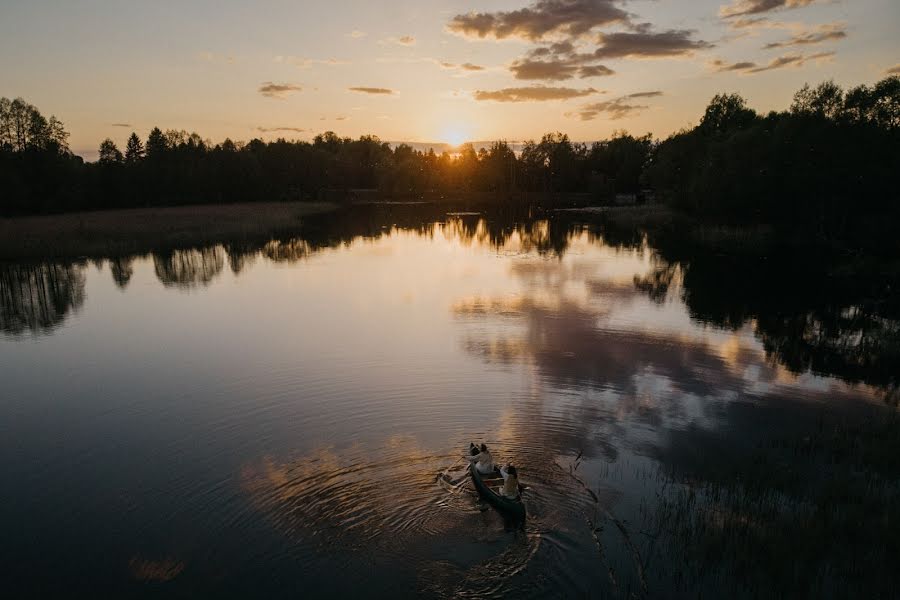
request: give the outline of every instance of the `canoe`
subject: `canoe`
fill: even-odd
[[[480,496],[501,513],[519,520],[524,520],[526,516],[525,508],[520,496],[514,499],[505,497],[495,492],[485,481],[485,477],[476,468],[473,462],[469,469],[474,485]],[[502,481],[502,477],[499,470],[495,469],[494,475]]]

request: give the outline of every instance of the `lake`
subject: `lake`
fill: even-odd
[[[770,522],[807,523],[807,497],[791,481],[838,481],[843,462],[809,458],[897,409],[898,321],[877,282],[822,275],[811,256],[744,258],[681,248],[636,229],[614,228],[586,213],[561,211],[452,211],[432,204],[349,207],[306,219],[296,236],[165,250],[146,255],[9,263],[0,265],[0,466],[0,517],[6,598],[70,595],[198,597],[595,597],[743,595],[849,589],[863,579],[876,590],[893,584],[896,542],[868,539],[869,563],[854,572],[840,550],[857,542],[827,536],[784,562],[747,568],[787,530],[770,531]],[[470,441],[488,443],[498,461],[518,466],[528,518],[521,527],[480,502],[469,484],[449,485],[439,475],[464,478],[464,454]],[[885,466],[876,461],[870,471],[867,513],[885,510],[879,499],[896,498],[895,461]],[[859,505],[853,493],[829,496],[831,508]],[[773,489],[747,486],[762,463]]]

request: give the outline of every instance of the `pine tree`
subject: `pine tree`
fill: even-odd
[[[128,139],[126,144],[125,159],[126,163],[132,164],[136,163],[142,159],[144,155],[144,148],[143,144],[135,132],[133,132]]]
[[[168,149],[168,144],[164,134],[158,127],[154,127],[150,134],[149,134],[146,146],[146,155],[150,160],[155,160],[161,157]]]

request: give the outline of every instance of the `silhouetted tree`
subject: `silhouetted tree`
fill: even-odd
[[[127,141],[125,155],[125,161],[130,164],[134,164],[142,159],[144,155],[144,147],[139,137],[133,132],[130,136]]]
[[[700,129],[707,133],[716,133],[721,134],[750,125],[758,117],[752,109],[747,108],[745,101],[742,97],[736,94],[718,94],[712,99],[700,121]]]
[[[118,164],[123,161],[123,157],[121,153],[113,140],[107,138],[100,144],[99,151],[99,162],[102,164]]]
[[[826,81],[812,89],[807,83],[795,94],[790,109],[791,113],[801,115],[814,115],[832,119],[837,118],[843,109],[844,101],[843,90],[832,81]]]
[[[363,189],[402,196],[487,192],[504,199],[513,191],[555,193],[590,192],[597,201],[617,192],[636,192],[646,186],[655,187],[662,199],[700,219],[721,222],[770,224],[820,239],[856,239],[867,243],[886,240],[892,217],[897,216],[898,162],[896,151],[900,126],[900,77],[889,77],[871,86],[859,86],[846,92],[832,82],[800,89],[789,111],[757,115],[738,94],[718,94],[708,105],[698,127],[678,132],[659,144],[648,135],[637,138],[622,132],[588,147],[556,132],[525,143],[518,155],[503,141],[481,149],[466,144],[454,153],[423,152],[404,144],[393,147],[371,135],[353,139],[325,131],[310,142],[289,140],[210,143],[196,133],[154,127],[144,144],[132,133],[122,156],[111,139],[103,142],[98,164],[85,164],[68,151],[66,129],[53,117],[46,119],[23,99],[0,99],[0,174],[4,179],[0,213],[17,214],[82,209],[198,203],[309,199]]]
[[[164,156],[168,149],[168,145],[164,134],[158,127],[154,127],[149,134],[146,146],[146,156],[150,159],[156,160]]]

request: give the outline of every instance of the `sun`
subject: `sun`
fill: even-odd
[[[460,124],[454,124],[452,125],[447,125],[443,130],[442,137],[445,142],[454,146],[459,146],[469,140],[470,133],[468,127]]]

